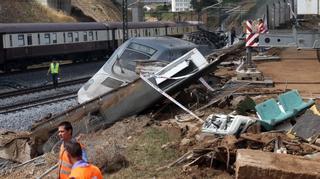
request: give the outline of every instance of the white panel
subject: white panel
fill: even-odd
[[[112,36],[112,30],[108,30],[109,38],[111,41],[113,37]]]
[[[319,2],[319,0],[298,0],[297,3],[297,8],[298,6],[297,11],[298,15],[309,14],[319,14],[318,6]]]
[[[208,61],[203,56],[197,49],[193,49],[177,59],[170,63],[166,66],[154,74],[159,77],[161,78],[156,78],[157,85],[158,84],[159,84],[167,80],[167,79],[172,77],[176,74],[189,66],[191,61],[198,69],[198,70],[202,69],[208,65]]]
[[[105,30],[99,30],[98,33],[98,41],[104,41],[108,40],[107,35],[108,37],[107,31]]]
[[[7,34],[5,35],[3,35],[3,47],[6,48],[10,47],[9,40],[9,35]]]
[[[32,46],[37,46],[38,44],[38,40],[37,33],[33,33],[32,36]]]

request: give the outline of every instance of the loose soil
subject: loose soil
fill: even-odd
[[[299,50],[293,48],[283,49],[280,53],[281,61],[272,61],[256,62],[258,69],[263,73],[265,77],[271,77],[274,82],[289,82],[287,83],[293,82],[302,83],[300,84],[276,84],[274,89],[283,89],[281,90],[290,89],[298,89],[302,96],[307,97],[318,97],[320,93],[320,78],[319,80],[320,72],[319,70],[320,66],[320,62],[317,60],[315,51],[307,50]],[[316,84],[302,84],[304,83],[318,83]]]

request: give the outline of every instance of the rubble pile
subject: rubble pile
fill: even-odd
[[[121,173],[131,167],[134,171],[139,172],[150,170],[158,174],[173,170],[181,176],[200,176],[206,178],[218,177],[231,178],[320,178],[320,170],[319,166],[320,158],[320,116],[317,98],[306,99],[305,91],[301,92],[292,88],[268,88],[245,81],[233,81],[229,78],[235,75],[236,63],[230,63],[226,66],[221,63],[216,69],[203,74],[200,81],[196,80],[189,86],[170,95],[159,92],[166,97],[136,116],[131,116],[106,127],[97,125],[86,134],[81,135],[79,139],[85,146],[89,146],[89,160],[101,168],[106,174]],[[138,140],[150,128],[163,129],[174,131],[175,139],[156,147],[165,153],[172,149],[178,154],[161,164],[156,163],[152,166],[140,166],[132,161],[130,150],[138,151],[143,149],[146,145]],[[55,121],[43,121],[38,123],[40,132],[33,134],[40,144],[54,132],[52,125],[62,119],[71,121],[75,125],[84,126],[93,121],[98,123],[105,119],[96,111],[103,110],[98,106],[104,103],[100,101],[89,108],[73,112],[71,109],[66,115],[60,114]],[[22,163],[11,172],[4,174],[8,179],[23,172],[24,167],[33,166],[33,174],[26,173],[26,176],[36,176],[49,170],[56,163],[46,159],[57,154],[51,154],[43,157],[47,160],[34,161],[17,157],[16,161]],[[223,50],[208,57],[208,61],[214,61],[218,58],[223,58],[223,62],[234,62],[237,52],[226,54]],[[3,132],[3,144],[9,145],[12,134]],[[126,88],[122,88],[114,93],[125,91]],[[18,138],[26,139],[24,135],[19,134]],[[26,140],[25,143],[29,145],[30,141]],[[129,175],[119,175],[120,178]],[[54,177],[53,173],[48,175]],[[138,85],[141,81],[133,85]],[[86,112],[92,110],[96,112]]]

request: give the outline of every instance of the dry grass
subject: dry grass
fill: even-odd
[[[72,17],[68,16],[64,13],[61,11],[57,11],[53,9],[45,7],[43,7],[44,13],[46,13],[46,16],[51,20],[49,21],[58,22],[75,22],[76,20]]]
[[[62,13],[63,12],[58,12],[54,10],[43,6],[34,0],[23,1],[19,0],[1,0],[0,9],[0,23],[21,23],[44,22],[73,22],[77,21],[73,18]]]
[[[180,170],[173,168],[158,172],[156,169],[166,165],[175,160],[180,156],[177,150],[173,148],[161,149],[161,146],[170,142],[178,140],[180,136],[170,134],[167,130],[153,127],[145,128],[145,131],[130,144],[129,144],[127,152],[126,150],[126,155],[130,163],[128,168],[122,169],[121,171],[106,177],[117,178],[150,178],[154,177],[159,178],[175,178],[179,176]]]

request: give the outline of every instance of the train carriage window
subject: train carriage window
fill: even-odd
[[[88,40],[87,32],[83,32],[83,36],[85,42],[86,41]]]
[[[94,40],[93,33],[91,30],[89,33],[89,40],[92,41]]]
[[[55,44],[57,43],[57,33],[52,33],[52,43]]]
[[[50,34],[49,33],[45,33],[44,36],[44,44],[46,45],[50,44]]]
[[[10,46],[12,47],[13,46],[12,35],[9,35]]]
[[[19,35],[18,36],[18,46],[24,46],[25,44],[24,36],[25,35],[21,34]]]
[[[68,36],[67,34],[68,38],[68,42],[73,42],[73,33],[72,32],[68,32]]]
[[[79,42],[79,33],[77,32],[74,33],[75,42]]]
[[[65,44],[66,42],[66,37],[65,33],[63,33],[63,38]]]
[[[27,45],[32,45],[32,34],[28,34],[27,37]]]
[[[96,40],[98,40],[98,35],[97,31],[95,32]]]

